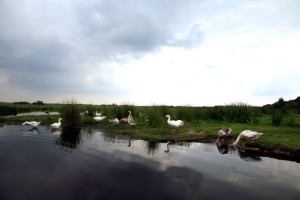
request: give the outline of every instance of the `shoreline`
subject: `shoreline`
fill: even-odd
[[[147,137],[139,135],[135,132],[136,130],[135,128],[131,129],[125,129],[113,127],[99,127],[96,125],[84,125],[77,128],[83,128],[98,129],[110,134],[114,134],[125,135],[134,139],[138,139],[150,141],[162,142],[166,142],[170,141],[175,142],[190,142],[211,143],[215,143],[217,136],[213,136],[209,134],[201,133],[196,133],[192,138],[186,138],[182,136],[178,138],[169,138],[175,135],[167,135],[162,139],[151,138],[148,134]],[[261,157],[265,157],[276,158],[276,159],[293,161],[299,163],[300,163],[300,149],[293,150],[282,146],[279,146],[271,149],[263,148],[257,143],[247,143],[249,144],[241,143],[238,147],[243,153],[257,156]],[[228,136],[228,141],[221,145],[227,148],[232,148],[232,143],[234,142],[234,138]],[[18,122],[3,122],[5,123],[0,123],[0,127],[6,125],[12,125],[23,126]],[[48,126],[51,124],[43,123],[42,126]],[[189,132],[192,130],[190,129],[187,131]]]

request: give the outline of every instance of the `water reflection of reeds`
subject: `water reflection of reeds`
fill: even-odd
[[[61,133],[59,138],[55,141],[55,145],[58,145],[61,150],[68,152],[72,152],[73,149],[76,149],[80,147],[82,140],[81,128],[75,128],[63,127],[62,129],[62,133]]]
[[[153,141],[144,141],[144,146],[145,144],[146,151],[148,155],[152,155],[152,156],[156,154],[159,148],[160,144],[159,142]]]

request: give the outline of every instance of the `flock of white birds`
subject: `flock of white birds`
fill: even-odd
[[[259,138],[263,133],[257,131],[247,130],[243,130],[239,135],[233,144],[233,145],[237,145],[242,139],[248,141],[254,140]],[[121,122],[123,122],[127,123],[131,126],[133,126],[137,125],[132,115],[131,111],[128,111],[128,116],[119,120],[118,118],[110,119],[108,119],[108,121],[115,125],[117,125]],[[221,140],[222,143],[224,143],[227,136],[229,136],[232,130],[233,129],[227,128],[223,128],[218,131],[218,136],[216,140],[216,144],[217,143]],[[179,128],[184,126],[184,122],[181,120],[171,120],[171,116],[170,115],[166,115],[167,120],[167,124],[173,129],[175,129],[175,131]],[[26,121],[21,125],[28,125],[32,127],[32,128],[36,128],[40,125],[41,121],[37,122],[35,121]],[[97,122],[99,122],[105,119],[106,117],[96,111],[95,117],[92,118]],[[58,129],[61,125],[62,118],[59,118],[57,123],[50,124],[50,128],[53,130]]]
[[[32,128],[36,128],[40,125],[41,121],[37,122],[38,121],[24,121],[26,122],[22,123],[22,125],[28,125],[32,127]],[[62,118],[59,118],[57,123],[54,123],[50,125],[50,128],[53,129],[58,129],[61,125]]]

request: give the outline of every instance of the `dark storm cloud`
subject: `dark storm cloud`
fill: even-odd
[[[132,1],[56,1],[14,1],[2,0],[0,4],[0,68],[4,69],[9,78],[9,84],[25,89],[50,90],[57,88],[62,91],[84,91],[89,90],[85,85],[79,84],[89,69],[105,68],[103,62],[115,60],[121,55],[125,55],[129,58],[140,56],[150,52],[157,51],[163,46],[172,46],[190,48],[199,45],[203,39],[203,34],[199,26],[190,24],[189,20],[193,18],[189,11],[193,6],[194,1],[140,1],[136,0]],[[98,74],[99,79],[104,78],[102,74]],[[96,90],[97,85],[91,90]]]

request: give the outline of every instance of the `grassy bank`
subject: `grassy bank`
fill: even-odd
[[[227,122],[222,121],[202,120],[195,122],[186,122],[184,127],[175,131],[168,126],[164,118],[160,119],[164,122],[160,127],[153,127],[147,123],[140,123],[136,126],[129,126],[127,123],[116,125],[111,124],[107,119],[100,122],[95,122],[90,116],[84,116],[81,120],[81,126],[84,127],[97,128],[102,129],[108,132],[120,134],[125,134],[129,135],[133,138],[152,140],[158,140],[162,141],[169,140],[179,140],[202,141],[214,141],[217,136],[217,132],[220,128],[229,127],[233,130],[230,137],[229,136],[228,141],[233,142],[238,136],[241,131],[247,129],[259,131],[265,133],[257,140],[249,143],[250,146],[258,146],[264,149],[270,150],[275,149],[284,149],[294,151],[300,151],[300,131],[299,127],[283,126],[271,126],[271,116],[266,116],[258,123],[251,123],[251,124]],[[59,116],[43,115],[45,116],[22,116],[7,118],[5,123],[15,123],[20,124],[25,121],[29,121],[33,120],[38,121],[42,121],[42,125],[48,125],[51,123],[56,122]]]
[[[265,133],[259,139],[250,143],[249,146],[258,146],[261,148],[270,150],[275,149],[288,149],[294,151],[300,151],[300,114],[291,110],[284,112],[277,109],[265,109],[261,107],[253,107],[243,103],[239,103],[221,106],[210,107],[172,106],[158,106],[110,105],[88,105],[78,104],[74,101],[67,101],[63,104],[44,104],[40,105],[0,104],[1,112],[9,113],[10,110],[14,111],[57,111],[61,113],[61,116],[44,115],[42,116],[18,116],[7,118],[1,117],[0,122],[5,123],[15,123],[20,124],[25,121],[40,121],[45,125],[56,122],[59,117],[63,118],[63,126],[83,126],[104,129],[112,133],[125,134],[129,135],[134,138],[154,140],[192,140],[211,141],[215,140],[217,136],[217,132],[220,128],[229,127],[233,130],[229,139],[231,143],[237,138],[240,132],[246,129],[255,130]],[[174,119],[182,119],[185,123],[184,127],[176,131],[172,131],[167,124],[165,117],[168,113]],[[116,118],[120,119],[128,116],[129,109],[131,111],[137,126],[130,126],[126,123],[117,125],[112,124],[107,120]],[[100,122],[96,122],[93,118],[96,112],[106,116],[106,119]]]

